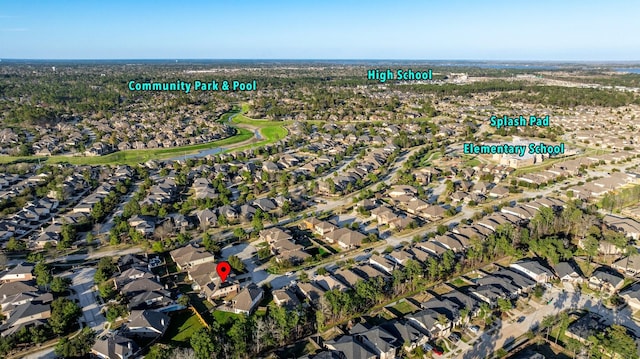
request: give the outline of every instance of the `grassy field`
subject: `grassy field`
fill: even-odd
[[[259,131],[262,139],[258,141],[244,145],[228,149],[226,152],[240,151],[273,143],[278,141],[286,137],[288,133],[287,129],[284,126],[290,123],[290,121],[272,121],[264,119],[252,119],[244,115],[248,110],[248,104],[242,104],[242,112],[234,116],[231,123],[238,125],[238,127],[245,125],[244,129],[255,129]]]
[[[172,314],[169,327],[164,337],[167,342],[169,343],[181,345],[189,345],[189,341],[191,337],[195,332],[204,327],[203,325],[195,314],[188,310],[183,311]]]

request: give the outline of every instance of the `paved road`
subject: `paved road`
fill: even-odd
[[[100,307],[96,300],[97,292],[92,289],[94,285],[94,274],[96,270],[95,268],[83,268],[72,273],[67,271],[63,276],[71,278],[72,282],[71,287],[75,292],[74,297],[78,299],[83,312],[81,322],[90,327],[98,334],[102,332],[106,323],[104,315],[100,313]]]
[[[24,359],[56,359],[57,357],[54,352],[55,347],[51,347],[41,351],[30,354],[23,357],[21,358]]]
[[[144,181],[138,181],[133,184],[129,190],[128,194],[121,198],[120,202],[118,206],[109,216],[103,223],[98,226],[99,229],[96,234],[99,235],[103,235],[108,233],[114,225],[114,217],[122,214],[125,206],[128,202],[132,200],[137,191],[139,190],[140,186]]]
[[[143,251],[143,249],[139,247],[133,247],[128,249],[122,250],[118,250],[98,251],[90,253],[84,254],[74,254],[57,258],[52,258],[46,259],[47,263],[59,262],[88,260],[97,259],[104,257],[123,256],[127,254],[133,254],[138,253]]]

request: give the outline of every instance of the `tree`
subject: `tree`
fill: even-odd
[[[75,240],[76,236],[76,231],[75,227],[67,223],[66,223],[62,225],[61,232],[61,240],[58,244],[59,248],[63,249],[71,247],[71,246]]]
[[[99,201],[94,204],[94,205],[91,211],[91,216],[94,221],[95,222],[99,222],[104,216],[105,215],[103,202]]]
[[[207,359],[212,357],[212,356],[217,350],[215,343],[212,337],[212,333],[208,330],[203,328],[199,330],[193,334],[190,340],[190,344],[196,354],[197,358],[202,359]]]
[[[169,352],[168,353],[168,359],[197,359],[198,357],[196,353],[193,349],[189,348],[176,348]]]
[[[227,260],[232,269],[237,272],[244,272],[246,268],[245,265],[240,258],[234,255],[230,255]]]
[[[261,247],[263,248],[259,248],[257,252],[258,258],[261,260],[263,260],[271,256],[271,252],[269,248],[270,247]]]
[[[23,251],[27,249],[27,246],[25,242],[21,240],[17,240],[13,237],[11,237],[7,243],[5,249],[10,252],[16,252]]]
[[[46,325],[40,325],[38,326],[33,326],[28,329],[29,339],[31,342],[40,344],[42,343],[51,337],[51,330],[50,326]]]
[[[36,284],[43,288],[48,288],[51,284],[53,277],[49,267],[44,261],[40,261],[35,265],[34,270],[34,274],[36,278]]]
[[[113,324],[117,319],[121,317],[125,317],[128,314],[125,306],[123,305],[113,305],[109,306],[106,312],[106,316],[105,316],[107,320],[108,321]]]
[[[54,277],[52,281],[51,282],[51,290],[55,293],[61,293],[66,291],[69,287],[71,283],[71,279],[64,277],[66,278],[60,277]]]
[[[81,316],[82,312],[81,308],[71,300],[63,297],[54,300],[51,305],[51,316],[49,319],[49,323],[54,333],[60,335],[65,333],[71,325],[74,322]]]
[[[584,345],[579,341],[575,339],[571,338],[567,338],[566,337],[565,342],[566,349],[572,352],[572,356],[575,358],[577,351],[583,348]]]
[[[606,329],[604,333],[599,333],[597,336],[602,347],[606,352],[619,354],[621,358],[638,358],[637,347],[633,338],[628,332],[626,328],[620,325],[615,324]]]
[[[513,306],[510,300],[503,298],[498,298],[497,303],[499,308],[502,313],[505,313],[513,308]]]
[[[556,318],[552,315],[548,315],[543,318],[541,325],[542,329],[546,329],[545,339],[548,340],[549,331],[555,322]]]
[[[102,257],[99,261],[97,265],[97,269],[94,275],[94,280],[96,283],[100,283],[110,278],[115,272],[117,268],[113,262],[111,257]]]
[[[485,319],[487,319],[491,314],[491,309],[488,303],[484,302],[483,301],[480,305],[480,309],[479,313],[480,318]]]
[[[242,228],[238,227],[234,229],[233,234],[236,237],[240,240],[244,240],[246,236],[246,232]]]
[[[257,232],[263,229],[264,227],[264,225],[262,219],[261,211],[258,209],[253,217],[251,222],[254,230]]]
[[[598,254],[599,244],[598,240],[592,235],[587,235],[582,242],[584,250],[588,257],[589,262],[591,262],[592,258],[596,256]]]
[[[335,194],[336,192],[337,191],[335,182],[330,178],[327,178],[325,182],[329,191],[331,194]]]
[[[184,294],[178,298],[177,303],[185,307],[189,305],[190,299],[188,295],[184,295]]]
[[[107,300],[111,298],[115,295],[115,291],[114,284],[112,281],[104,281],[98,284],[98,291],[100,295],[103,299]]]
[[[145,359],[169,359],[172,354],[172,349],[165,344],[157,343],[150,347],[149,351],[146,356],[145,354]]]
[[[65,358],[83,357],[89,353],[95,342],[95,332],[88,327],[84,327],[80,333],[80,334],[70,339],[63,337],[57,344],[54,351],[56,355]]]

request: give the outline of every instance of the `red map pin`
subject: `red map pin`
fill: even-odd
[[[230,274],[231,268],[228,262],[224,261],[221,261],[223,262],[218,263],[216,269],[217,272],[222,282],[225,282],[229,274]]]

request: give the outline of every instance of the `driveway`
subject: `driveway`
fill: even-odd
[[[103,314],[99,313],[101,308],[96,299],[98,293],[91,288],[94,286],[94,274],[96,270],[95,268],[83,268],[72,273],[68,272],[63,276],[71,278],[72,283],[70,288],[75,292],[74,297],[78,299],[78,303],[82,310],[82,317],[80,321],[94,330],[98,335],[103,331],[106,320]]]

